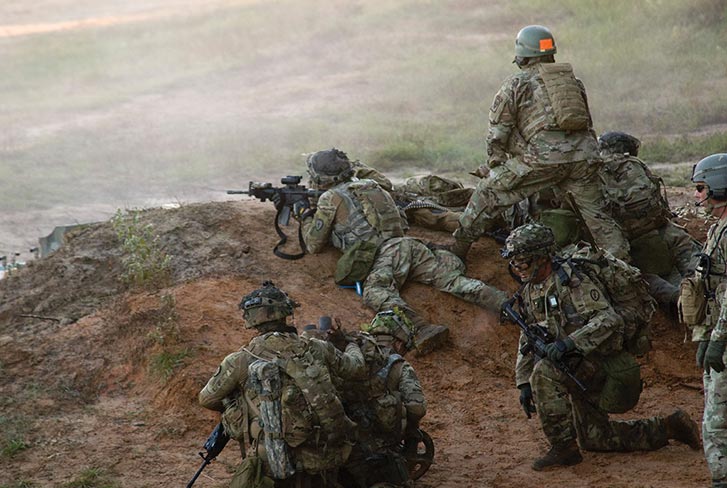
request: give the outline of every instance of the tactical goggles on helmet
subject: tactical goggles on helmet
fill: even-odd
[[[247,300],[242,303],[240,308],[244,310],[250,309],[260,305],[263,303],[263,299],[260,297],[255,297]]]

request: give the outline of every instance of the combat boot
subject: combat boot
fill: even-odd
[[[414,350],[417,357],[425,355],[442,346],[449,340],[449,330],[448,326],[427,324],[417,328],[414,338]]]
[[[532,470],[541,471],[546,468],[556,466],[572,466],[580,463],[583,459],[575,439],[568,444],[561,446],[554,446],[543,456],[535,460],[532,465]]]
[[[698,450],[701,445],[698,425],[687,413],[680,409],[677,409],[670,415],[664,419],[666,431],[667,439],[673,439],[688,445],[694,450]]]

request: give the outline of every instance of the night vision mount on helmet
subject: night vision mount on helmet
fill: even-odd
[[[294,313],[294,308],[299,305],[288,297],[288,295],[278,288],[270,281],[265,281],[262,288],[257,289],[242,298],[239,307],[243,312],[246,328],[254,328],[262,324],[283,319]]]

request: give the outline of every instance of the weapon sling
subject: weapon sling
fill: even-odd
[[[281,206],[277,211],[275,218],[274,225],[276,232],[280,238],[279,242],[275,246],[273,250],[274,254],[282,259],[291,260],[295,260],[303,258],[305,255],[305,243],[302,234],[302,227],[299,221],[298,232],[299,243],[302,250],[300,253],[292,254],[286,253],[279,249],[288,241],[288,237],[281,229],[278,222],[278,218],[285,207]]]

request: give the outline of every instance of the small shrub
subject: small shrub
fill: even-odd
[[[154,289],[163,287],[169,284],[171,280],[171,257],[164,252],[161,245],[159,236],[155,235],[151,224],[143,225],[140,220],[140,211],[131,211],[126,215],[119,209],[111,220],[113,228],[122,244],[125,255],[122,261],[124,268],[123,280],[130,286],[148,289]]]
[[[150,364],[150,368],[153,373],[166,380],[173,374],[176,369],[182,365],[184,361],[190,354],[189,350],[185,349],[175,352],[167,351],[163,351],[152,356]]]
[[[149,337],[155,342],[161,345],[167,345],[177,343],[179,339],[178,316],[176,309],[176,302],[173,295],[166,293],[161,295],[160,300],[160,307],[157,312],[158,319],[153,326],[153,330],[149,332]]]

